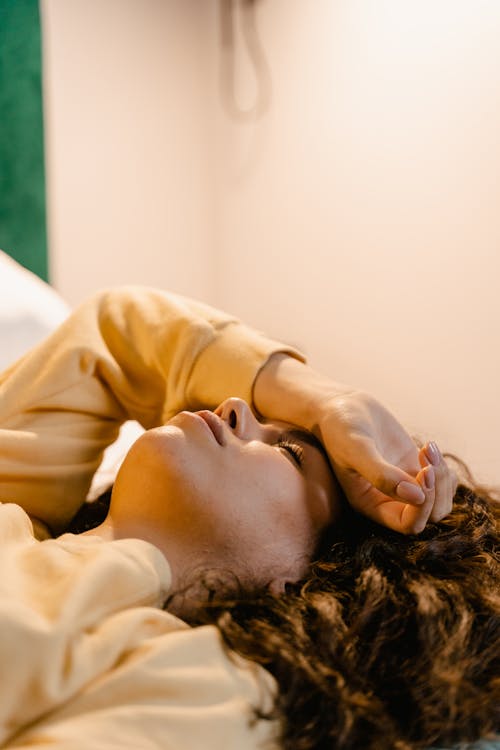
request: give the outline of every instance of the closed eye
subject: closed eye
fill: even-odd
[[[276,446],[288,452],[298,467],[302,469],[304,457],[304,451],[302,447],[296,443],[291,442],[285,438],[280,437],[276,443]]]

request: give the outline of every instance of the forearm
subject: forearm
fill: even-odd
[[[272,355],[256,377],[253,390],[253,407],[265,418],[287,421],[300,426],[317,434],[319,420],[323,406],[332,398],[352,392],[353,388],[345,384],[337,382],[315,370],[306,364],[280,351]]]

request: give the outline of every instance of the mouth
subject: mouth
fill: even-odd
[[[212,412],[207,410],[202,410],[193,414],[202,419],[208,427],[219,445],[223,446],[225,445],[224,430],[223,420]]]

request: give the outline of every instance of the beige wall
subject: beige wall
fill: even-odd
[[[49,243],[52,281],[71,303],[80,300],[98,286],[122,283],[144,283],[161,285],[205,298],[212,284],[212,210],[210,130],[207,126],[207,113],[210,103],[205,61],[211,51],[205,31],[204,4],[191,0],[42,0]]]
[[[258,9],[259,28],[272,72],[274,98],[270,114],[254,124],[233,123],[219,105],[217,131],[223,162],[219,177],[219,269],[218,303],[278,336],[290,339],[308,351],[312,363],[326,372],[377,394],[415,432],[466,458],[483,479],[500,483],[500,187],[500,4],[494,1],[326,0],[263,0]],[[255,83],[241,57],[239,100],[249,103]]]
[[[312,364],[338,378],[374,392],[413,431],[464,457],[482,480],[500,483],[499,440],[500,224],[498,175],[500,171],[500,4],[495,0],[265,0],[256,3],[258,27],[272,77],[273,100],[267,115],[246,124],[229,118],[218,94],[221,54],[219,46],[219,4],[214,0],[44,0],[44,34],[48,49],[50,182],[52,189],[50,233],[55,283],[72,302],[97,285],[132,280],[168,285],[231,310],[257,326],[306,349]],[[250,106],[257,88],[239,28],[236,61],[237,99],[242,106]]]

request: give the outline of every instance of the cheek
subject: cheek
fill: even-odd
[[[299,489],[300,479],[295,477],[293,467],[287,465],[286,459],[282,460],[280,455],[267,449],[263,450],[259,447],[249,446],[245,449],[237,452],[228,452],[217,467],[217,478],[219,487],[224,488],[227,495],[233,493],[237,502],[244,502],[252,507],[262,506],[264,508],[270,508],[274,505],[283,503],[285,498]]]
[[[238,473],[241,500],[253,508],[255,520],[259,533],[267,533],[271,536],[279,535],[286,538],[309,534],[310,521],[306,493],[306,486],[303,478],[295,469],[286,458],[277,453],[271,456],[255,457],[255,461],[249,461],[247,466]]]
[[[276,482],[270,482],[267,489],[269,501],[267,512],[268,524],[268,529],[273,538],[288,552],[288,560],[308,558],[314,553],[320,529],[311,503],[310,490],[303,476],[296,471],[293,466],[289,471],[276,472],[275,476]]]
[[[305,484],[300,475],[292,467],[282,467],[272,463],[246,486],[248,492],[240,496],[243,505],[239,506],[236,522],[232,525],[234,530],[234,539],[233,548],[238,551],[237,561],[244,563],[245,569],[251,571],[256,583],[268,583],[271,579],[297,581],[304,575],[316,545],[317,532],[308,507]]]

